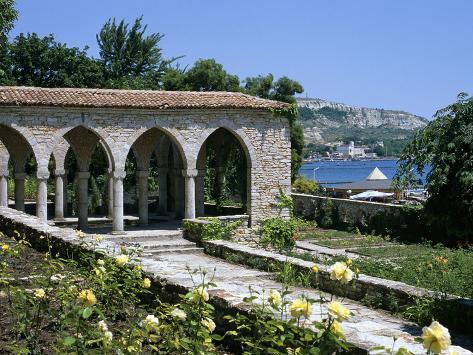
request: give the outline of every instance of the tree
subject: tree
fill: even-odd
[[[9,65],[8,57],[7,55],[8,33],[13,29],[14,23],[18,16],[18,11],[14,8],[15,0],[0,0],[0,85],[10,84]]]
[[[159,33],[153,33],[149,35],[145,35],[148,26],[142,26],[142,17],[139,17],[130,29],[123,19],[117,24],[115,19],[109,19],[96,37],[100,51],[100,60],[103,69],[107,87],[118,88],[157,89],[160,87],[160,81],[171,63],[178,58],[173,58],[169,60],[164,59],[162,55],[162,50],[158,45],[164,35]]]
[[[8,55],[11,74],[15,84],[19,85],[49,87],[101,87],[103,82],[101,70],[99,63],[87,56],[86,50],[81,50],[75,47],[70,48],[63,44],[56,42],[52,35],[41,38],[35,33],[26,35],[22,34],[18,35],[8,47]]]
[[[437,112],[433,121],[415,135],[413,140],[405,147],[400,159],[400,165],[395,178],[397,180],[407,177],[415,170],[421,175],[429,165],[431,170],[428,174],[426,187],[430,196],[425,206],[426,215],[434,231],[441,231],[445,237],[453,237],[473,240],[473,121],[473,98],[463,93],[458,96],[457,102]]]
[[[199,59],[184,75],[184,90],[201,91],[240,91],[240,79],[235,75],[228,74],[223,68],[223,66],[215,61],[215,59]]]
[[[284,76],[275,82],[272,73],[265,76],[251,77],[246,78],[245,82],[244,91],[249,94],[263,98],[281,101],[293,104],[296,104],[295,94],[304,92],[301,84]],[[303,129],[299,121],[299,116],[294,117],[290,117],[291,139],[291,162],[292,178],[293,180],[298,176],[299,170],[302,165],[303,157],[304,140]]]

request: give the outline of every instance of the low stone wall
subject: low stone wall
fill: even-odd
[[[216,219],[220,221],[225,225],[228,225],[232,223],[236,223],[236,228],[232,232],[232,239],[240,241],[247,241],[252,238],[254,233],[252,229],[248,227],[249,215],[230,215],[228,216],[224,216],[205,218],[198,218],[190,220],[183,220],[183,225],[185,237],[190,240],[197,242],[202,242],[202,233],[205,226],[210,224],[212,219]]]
[[[331,204],[337,210],[338,218],[338,222],[355,225],[367,226],[370,219],[380,213],[387,213],[395,215],[400,213],[402,206],[377,202],[359,201],[310,195],[302,194],[292,193],[292,197],[294,202],[294,214],[310,219],[318,219],[323,214],[327,212],[323,208]]]
[[[447,294],[444,299],[439,299],[438,293],[426,289],[413,286],[400,282],[362,274],[348,287],[343,287],[340,282],[331,279],[328,266],[264,250],[222,240],[211,240],[202,243],[205,253],[234,263],[241,264],[269,272],[280,272],[286,263],[290,263],[295,271],[304,275],[310,275],[308,281],[311,287],[343,297],[362,302],[372,298],[379,301],[377,307],[381,308],[396,314],[410,306],[416,305],[416,301],[422,298],[438,301],[438,306],[448,311],[450,318],[441,320],[444,324],[463,333],[473,336],[473,300]],[[314,274],[312,270],[312,266],[317,266],[319,271]]]

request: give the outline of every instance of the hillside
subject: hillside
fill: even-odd
[[[298,98],[297,102],[300,112],[301,122],[304,128],[304,132],[306,144],[312,143],[321,144],[341,140],[352,140],[365,143],[370,141],[381,140],[405,140],[411,137],[414,131],[425,126],[429,122],[425,118],[402,111],[357,107],[342,104],[319,99],[312,99]]]

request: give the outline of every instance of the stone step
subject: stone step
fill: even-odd
[[[174,249],[188,247],[194,247],[197,245],[194,243],[181,238],[177,239],[176,237],[176,239],[164,240],[166,241],[156,240],[144,242],[140,242],[139,244],[144,250],[157,249]]]
[[[108,241],[124,242],[139,243],[163,243],[170,242],[178,240],[183,240],[182,233],[181,231],[167,231],[163,232],[159,231],[159,235],[137,235],[115,236],[105,236],[104,234],[104,239]]]
[[[142,258],[144,256],[150,256],[162,254],[194,254],[198,253],[199,254],[203,254],[203,248],[195,247],[196,246],[192,247],[175,248],[155,249],[150,249],[145,251],[141,254]]]

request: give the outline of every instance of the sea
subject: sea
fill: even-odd
[[[314,180],[321,185],[327,187],[334,187],[340,184],[364,180],[371,172],[376,167],[383,172],[383,173],[388,179],[392,179],[395,175],[398,161],[393,159],[380,160],[335,160],[333,161],[325,160],[309,162],[304,163],[300,170],[300,174],[309,179]],[[424,183],[425,179],[425,176],[418,176]]]

